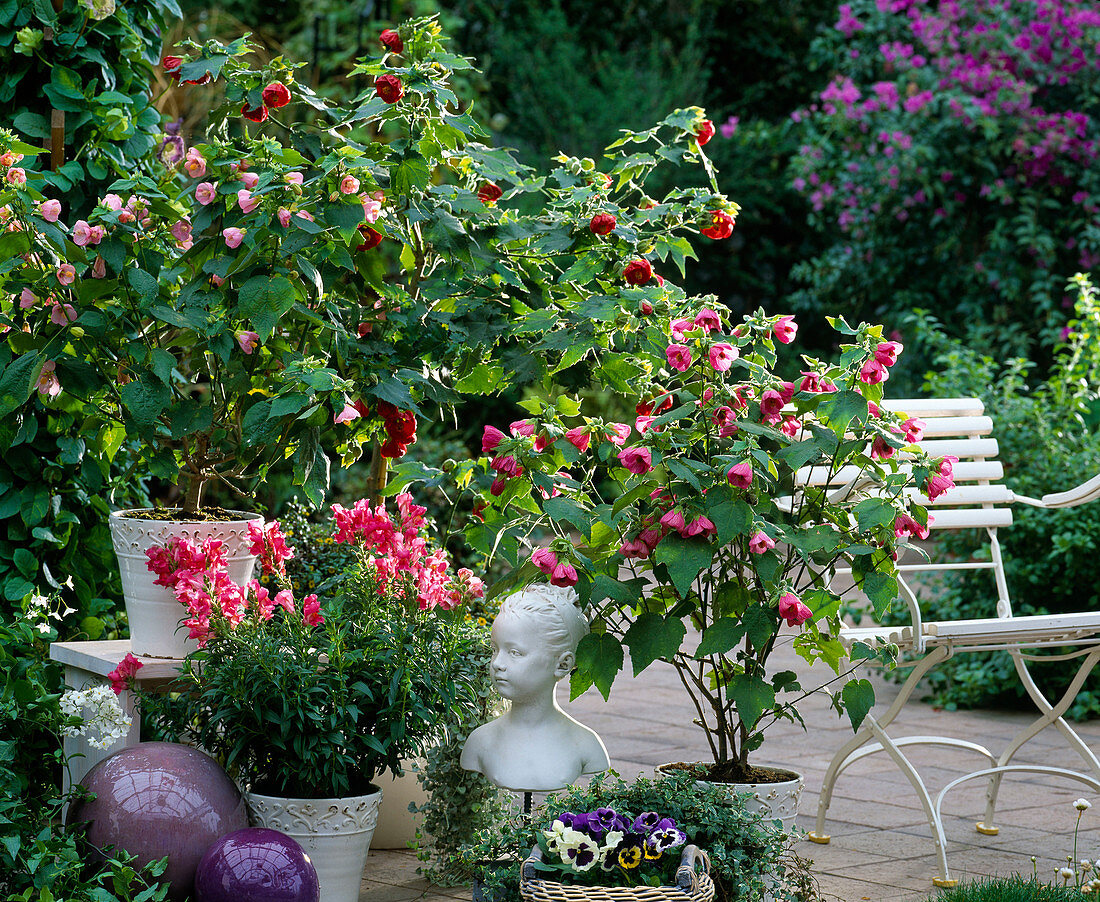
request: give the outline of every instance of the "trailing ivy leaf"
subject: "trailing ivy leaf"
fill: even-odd
[[[581,638],[576,654],[576,669],[571,679],[571,700],[576,698],[590,686],[594,685],[604,698],[608,699],[611,687],[616,675],[622,668],[624,660],[623,647],[617,639],[607,634],[589,633]]]
[[[623,637],[623,643],[629,648],[634,676],[639,674],[655,660],[660,659],[671,660],[679,649],[686,634],[686,628],[681,619],[648,612],[640,615],[631,625]]]
[[[875,694],[873,686],[867,679],[854,679],[848,681],[843,688],[841,695],[845,710],[851,722],[853,730],[857,730],[875,703]]]

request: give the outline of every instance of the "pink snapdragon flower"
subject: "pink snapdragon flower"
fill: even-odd
[[[264,574],[286,575],[285,561],[292,559],[295,555],[295,549],[288,545],[278,520],[274,520],[259,526],[250,521],[247,526],[250,543],[249,553],[260,558]]]
[[[304,626],[314,626],[322,624],[324,620],[316,593],[305,596],[302,606],[302,614]]]
[[[116,695],[129,688],[131,683],[137,672],[144,665],[132,653],[128,652],[120,663],[107,676],[113,691]]]

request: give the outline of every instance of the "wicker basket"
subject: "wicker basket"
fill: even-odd
[[[536,846],[521,868],[520,891],[524,902],[712,902],[716,890],[709,874],[710,865],[708,855],[693,845],[686,845],[683,851],[674,886],[603,886],[562,884],[556,881],[540,879],[535,863],[541,861],[541,850]],[[701,870],[696,869],[697,864],[702,866]]]

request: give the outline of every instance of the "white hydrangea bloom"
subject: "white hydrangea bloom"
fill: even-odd
[[[67,690],[59,702],[61,712],[67,717],[81,717],[83,722],[79,725],[65,727],[63,731],[66,738],[85,736],[92,747],[103,751],[128,734],[133,719],[122,710],[119,700],[108,685],[100,684],[83,690]]]

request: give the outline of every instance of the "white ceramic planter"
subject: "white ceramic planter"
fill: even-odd
[[[248,808],[250,824],[277,830],[293,838],[301,845],[316,867],[320,885],[320,902],[357,902],[371,841],[377,822],[383,792],[379,789],[369,795],[334,799],[292,799],[272,797],[250,792],[244,794]]]
[[[224,542],[229,574],[236,583],[242,584],[251,579],[256,558],[249,553],[248,523],[263,525],[263,517],[245,512],[231,511],[240,518],[230,521],[153,520],[140,518],[140,509],[112,512],[109,521],[114,548],[119,562],[133,654],[148,657],[180,658],[197,649],[196,643],[188,637],[188,630],[178,624],[186,617],[186,611],[176,599],[171,589],[153,584],[157,576],[148,570],[145,551],[157,545],[164,545],[177,536],[184,537],[197,544],[208,538],[216,538]]]
[[[738,794],[749,793],[750,797],[747,801],[747,810],[761,814],[769,819],[782,821],[784,831],[789,832],[794,824],[804,783],[802,776],[795,772],[779,768],[764,768],[789,775],[790,779],[781,782],[769,783],[734,783],[706,784],[724,787]],[[677,771],[668,765],[659,765],[655,771],[660,775],[668,775]]]

